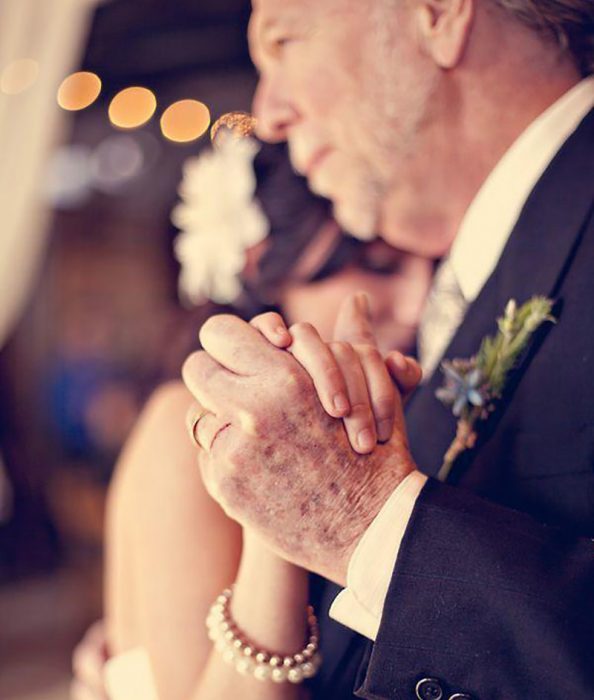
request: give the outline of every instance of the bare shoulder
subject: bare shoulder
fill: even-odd
[[[205,548],[204,543],[198,548],[201,556],[214,543],[221,539],[224,543],[223,549],[232,557],[234,565],[240,543],[239,527],[229,519],[204,488],[198,463],[197,449],[188,436],[185,421],[187,411],[194,401],[180,381],[161,386],[150,397],[117,463],[108,498],[108,526],[119,531],[124,530],[134,537],[137,554],[144,542],[152,556],[171,547],[170,543],[160,548],[158,542],[166,543],[170,532],[175,532],[175,542],[189,541],[195,546],[196,532],[205,531],[210,533],[210,545]]]
[[[185,417],[194,400],[180,380],[165,384],[155,390],[148,400],[118,460],[110,488],[110,500],[125,498],[137,500],[148,495],[149,491],[156,491],[165,487],[169,490],[183,488],[183,482],[189,479],[199,480],[195,448],[188,437],[185,425]]]
[[[195,402],[192,396],[182,381],[171,381],[160,386],[155,390],[149,398],[142,413],[139,422],[139,426],[146,423],[151,424],[155,421],[165,421],[168,423],[174,423],[179,427],[179,418],[185,419],[186,414],[190,407]]]

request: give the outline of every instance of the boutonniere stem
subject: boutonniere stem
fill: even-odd
[[[444,456],[443,463],[436,477],[442,481],[446,480],[458,456],[475,445],[478,435],[478,427],[494,409],[503,392],[510,374],[528,345],[535,331],[545,322],[556,322],[551,314],[553,302],[545,297],[535,296],[519,308],[513,299],[508,302],[503,316],[497,320],[498,331],[495,335],[484,338],[477,354],[469,360],[458,359],[442,361],[441,368],[445,376],[445,385],[436,391],[436,396],[446,405],[451,407],[453,415],[458,419],[455,437]]]

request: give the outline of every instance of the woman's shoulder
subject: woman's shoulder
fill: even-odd
[[[176,414],[187,411],[195,401],[190,393],[181,380],[171,380],[157,387],[148,398],[143,411],[143,416],[164,415],[170,415],[172,412]]]
[[[158,479],[165,465],[181,463],[195,459],[195,450],[187,434],[185,422],[186,416],[194,400],[181,381],[172,381],[158,387],[149,397],[126,443],[118,461],[112,481],[111,490],[121,490],[123,482],[139,479],[145,482],[149,479]]]

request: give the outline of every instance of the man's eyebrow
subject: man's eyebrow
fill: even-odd
[[[248,25],[248,45],[253,64],[259,73],[258,66],[260,61],[261,53],[262,31],[262,22],[252,17]]]
[[[276,17],[270,17],[263,20],[252,20],[248,27],[248,41],[253,64],[257,72],[260,73],[258,65],[261,62],[263,55],[266,51],[266,46],[270,35],[282,28],[286,22]]]
[[[294,10],[286,13],[284,16],[270,16],[258,22],[258,25],[256,29],[258,38],[262,40],[266,39],[268,34],[278,31],[285,31],[300,27],[303,23],[305,19],[302,12]]]

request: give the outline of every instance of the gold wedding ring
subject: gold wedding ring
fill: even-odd
[[[190,436],[193,442],[198,448],[203,449],[203,447],[200,442],[197,435],[197,429],[198,425],[202,418],[210,412],[203,408],[202,408],[197,412],[190,412],[188,415],[187,425]]]

